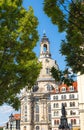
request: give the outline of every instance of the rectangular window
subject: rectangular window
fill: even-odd
[[[50,73],[50,69],[48,68],[46,68],[46,74],[49,74]]]
[[[48,114],[48,121],[51,121],[51,114]]]
[[[38,122],[39,120],[39,116],[40,115],[36,114],[36,118],[35,121]]]

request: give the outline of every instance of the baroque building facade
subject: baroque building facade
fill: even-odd
[[[58,69],[58,64],[57,66],[56,61],[51,58],[50,49],[50,43],[48,39],[44,33],[42,40],[41,38],[40,51],[40,56],[38,60],[42,63],[42,68],[36,83],[37,84],[33,86],[32,90],[28,91],[25,90],[25,91],[21,99],[21,130],[50,130],[51,128],[51,112],[50,95],[50,91],[54,88],[56,88],[57,84],[56,84],[54,79],[52,77],[50,71],[51,67],[53,67],[53,66]]]
[[[35,85],[33,86],[31,90],[28,91],[25,87],[25,89],[22,95],[21,100],[21,119],[20,126],[21,130],[58,130],[59,120],[61,116],[61,104],[64,103],[67,105],[67,114],[68,120],[70,124],[72,123],[74,127],[80,128],[79,127],[79,118],[78,99],[78,95],[77,87],[76,85],[76,90],[74,86],[72,86],[72,89],[74,89],[74,91],[61,91],[61,89],[68,89],[65,85],[61,86],[57,83],[51,75],[50,69],[54,66],[57,69],[59,69],[57,64],[55,60],[52,59],[50,52],[50,44],[49,40],[46,36],[45,34],[44,34],[41,40],[40,47],[40,55],[38,60],[42,63],[42,68],[41,70],[38,78]],[[58,99],[54,99],[55,97],[57,98],[58,96]],[[72,106],[69,106],[71,102]],[[72,98],[70,98],[70,93]],[[58,114],[59,112],[59,116],[56,115]],[[58,107],[57,105],[58,103]],[[58,111],[58,113],[56,112]],[[65,95],[67,96],[64,96]],[[74,104],[76,105],[73,105]]]
[[[80,128],[79,112],[79,102],[78,98],[79,100],[78,93],[77,82],[74,82],[72,86],[68,86],[65,84],[64,83],[58,86],[58,89],[54,89],[56,90],[52,91],[51,96],[51,114],[52,120],[51,125],[52,123],[52,130],[58,130],[59,125],[60,123],[61,111],[62,103],[64,104],[66,111],[66,115],[69,127],[72,128],[74,129],[72,130],[79,130]]]

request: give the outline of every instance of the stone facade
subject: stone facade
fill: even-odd
[[[23,95],[21,99],[21,130],[50,130],[51,128],[51,113],[50,96],[50,91],[57,86],[57,85],[51,75],[50,70],[52,66],[53,66],[58,69],[58,66],[55,61],[51,58],[50,49],[50,44],[48,39],[44,33],[42,40],[41,38],[40,51],[40,56],[38,60],[42,63],[42,68],[36,83],[36,85],[34,85],[31,91],[27,91],[25,90]]]
[[[39,75],[35,85],[34,85],[30,91],[26,90],[26,87],[21,98],[21,122],[20,124],[21,130],[57,130],[58,128],[59,122],[61,115],[61,105],[62,103],[66,103],[67,105],[66,110],[67,108],[67,113],[68,123],[71,124],[72,122],[74,130],[76,128],[78,128],[79,130],[80,123],[79,119],[79,106],[82,107],[81,103],[83,104],[84,103],[84,100],[79,104],[78,97],[78,92],[77,88],[72,91],[67,91],[63,92],[58,90],[62,88],[62,87],[66,88],[66,85],[61,85],[60,87],[58,83],[56,83],[54,79],[51,75],[50,69],[54,66],[57,70],[58,68],[58,66],[55,60],[52,59],[50,52],[50,43],[48,39],[45,34],[44,34],[40,44],[40,55],[38,60],[42,63],[42,68]],[[70,103],[74,102],[75,102],[75,106],[70,106]],[[84,119],[84,114],[83,116],[81,111],[81,119]],[[83,88],[82,82],[81,84],[78,78],[79,86],[82,85]],[[75,96],[72,98],[70,98],[70,94]],[[55,106],[53,105],[57,104],[58,102],[59,107]],[[56,97],[57,95],[58,99],[53,99],[53,97]],[[81,124],[83,125],[84,121],[83,123],[84,120],[82,120]],[[57,110],[59,114],[57,117]],[[81,110],[84,110],[84,108],[80,109]],[[81,91],[79,93],[81,96]],[[64,97],[64,94],[66,98],[62,98]],[[65,90],[68,90],[69,86],[68,88]],[[83,90],[82,93],[83,95]],[[54,108],[52,107],[54,106]],[[82,128],[81,130],[83,130]]]

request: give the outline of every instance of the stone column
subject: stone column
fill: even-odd
[[[28,121],[27,125],[27,129],[29,130],[33,130],[34,128],[34,123],[33,125],[34,121],[34,104],[33,97],[31,93],[28,93],[27,96],[28,96],[27,107],[27,114],[28,112],[27,117],[27,123]]]
[[[48,115],[47,110],[47,97],[44,97],[43,94],[40,98],[40,118],[41,126],[41,130],[48,130],[48,124],[47,113]]]

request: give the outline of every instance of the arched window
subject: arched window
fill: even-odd
[[[53,108],[55,108],[55,102],[53,105]]]
[[[53,100],[55,100],[55,96],[53,96]]]
[[[47,50],[47,46],[48,45],[44,44],[43,49],[44,52],[48,51]]]
[[[64,106],[67,107],[67,103],[65,101]]]
[[[57,125],[59,125],[59,120],[57,120]]]
[[[56,125],[56,120],[54,120],[54,125]]]
[[[72,101],[71,103],[70,101],[70,107],[74,106],[73,105]]]
[[[58,96],[53,96],[53,100],[58,100]]]
[[[54,114],[54,116],[58,116],[59,112],[57,111],[55,111]]]
[[[66,95],[64,95],[64,99],[66,99]]]
[[[75,102],[70,102],[70,107],[71,107],[75,106]]]
[[[76,124],[76,119],[74,119],[74,124]]]
[[[59,125],[59,120],[54,120],[54,125]]]
[[[39,114],[36,114],[35,117],[35,121],[38,122],[39,122]]]
[[[58,108],[59,106],[59,104],[58,103],[54,103],[53,106],[54,108]]]
[[[69,96],[69,99],[71,99],[71,93]]]
[[[54,97],[57,99],[55,100],[58,100],[58,96]]]
[[[73,119],[71,119],[71,123],[73,126],[74,122]]]
[[[74,114],[73,113],[72,109],[70,112],[70,115]]]
[[[39,105],[37,104],[35,104],[35,113],[39,113]]]
[[[70,94],[69,97],[70,99],[74,99],[75,98],[74,94]]]
[[[39,130],[39,126],[36,126],[36,130]]]
[[[46,74],[50,74],[50,68],[47,67],[46,70]]]
[[[56,108],[60,107],[59,106],[58,102],[57,104],[56,102]]]
[[[72,94],[72,98],[75,98],[75,96],[76,95]]]
[[[64,100],[66,99],[66,95],[61,95],[61,99]]]
[[[75,106],[75,102],[73,102],[73,106]]]
[[[63,99],[63,95],[61,95],[61,99]]]

